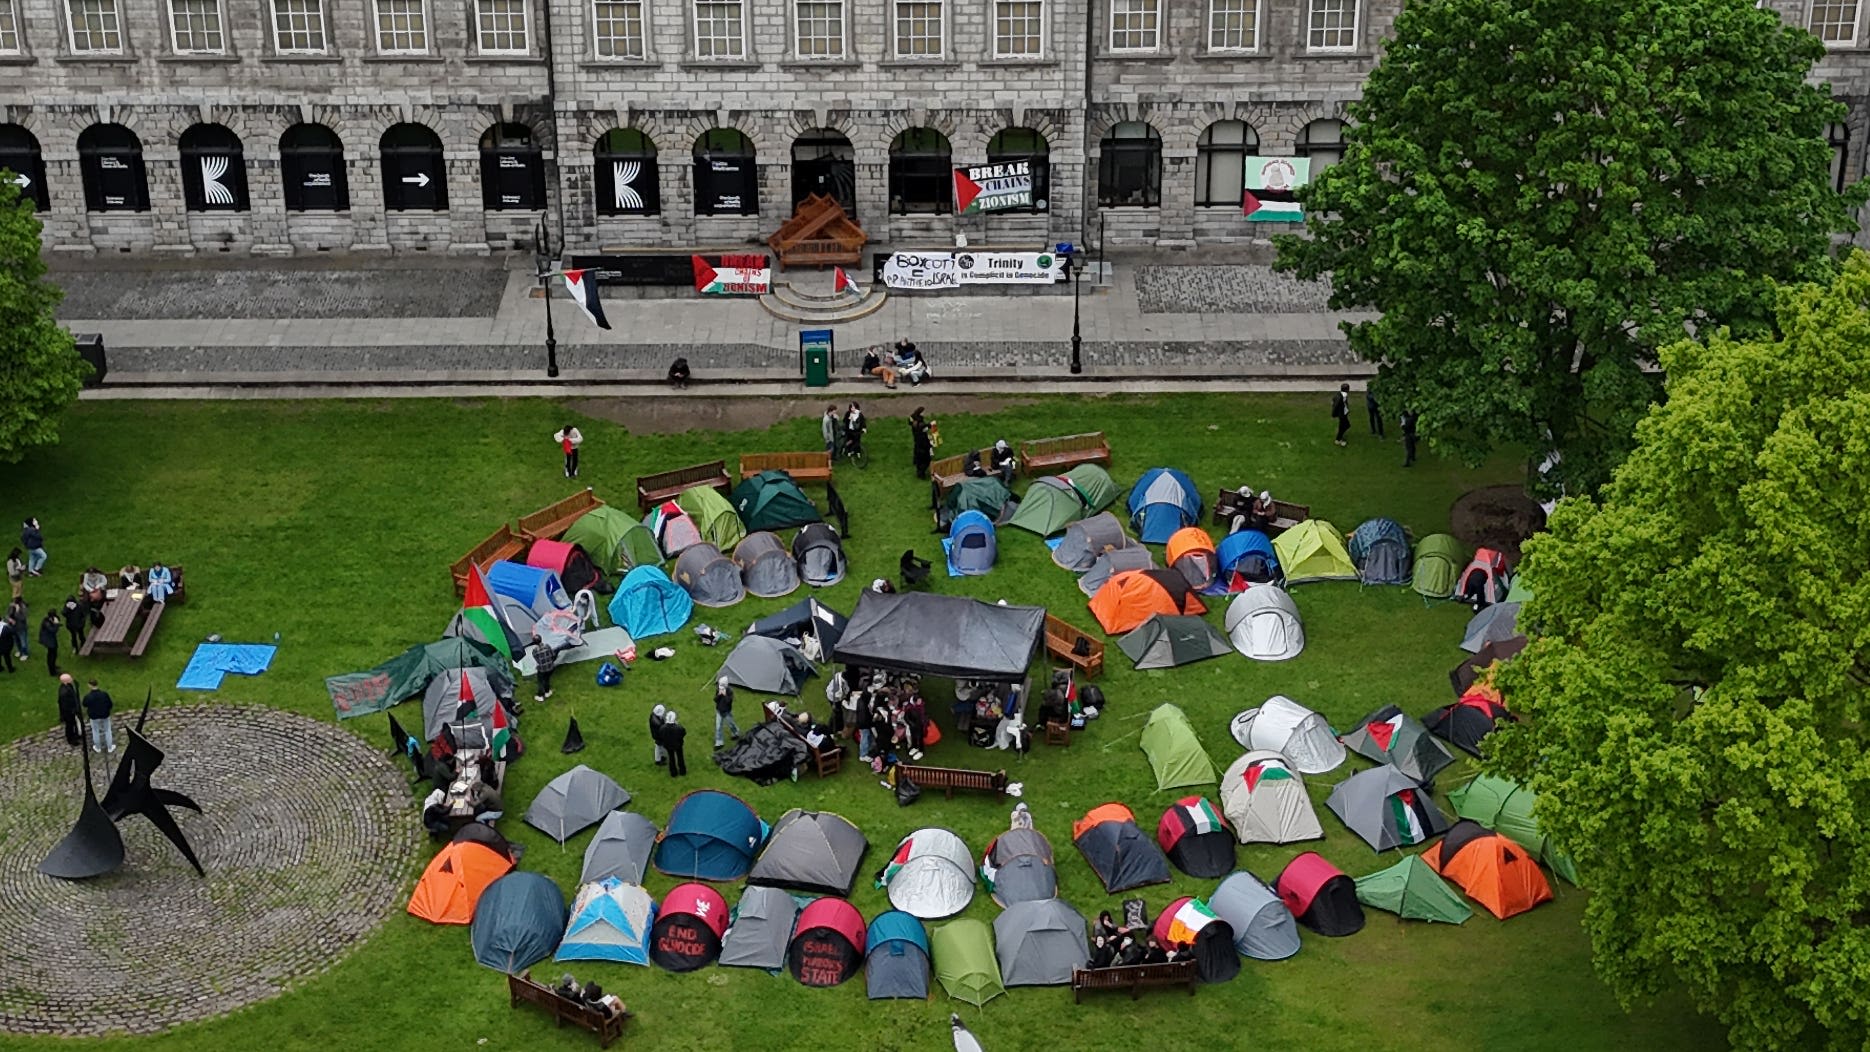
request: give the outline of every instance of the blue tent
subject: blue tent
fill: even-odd
[[[766,827],[750,806],[733,795],[715,790],[696,790],[679,799],[657,844],[653,862],[659,871],[672,876],[708,881],[733,881],[746,877],[765,838]]]
[[[1128,505],[1133,529],[1144,543],[1165,544],[1176,531],[1199,522],[1203,504],[1193,481],[1185,474],[1173,468],[1153,468],[1144,472],[1129,494]]]
[[[679,630],[693,613],[694,602],[689,593],[677,585],[658,566],[636,566],[624,577],[608,607],[612,623],[621,627],[635,640]]]
[[[492,594],[514,598],[538,616],[551,610],[569,608],[572,602],[557,574],[553,571],[504,560],[492,563],[485,575],[486,583]]]
[[[868,999],[926,999],[929,995],[930,962],[928,938],[922,922],[906,912],[893,910],[880,915],[869,924],[866,937],[866,983]]]
[[[1226,536],[1218,545],[1217,556],[1221,571],[1220,578],[1228,581],[1238,572],[1248,581],[1261,583],[1274,582],[1282,575],[1273,544],[1265,533],[1255,530],[1241,530]]]
[[[580,891],[573,905],[571,920],[556,954],[556,960],[603,960],[647,966],[649,962],[648,942],[656,911],[656,904],[643,887],[625,883],[613,876],[586,885]]]
[[[536,872],[512,871],[487,887],[476,904],[471,929],[471,942],[476,961],[488,967],[516,975],[554,954],[567,925],[567,908],[562,892],[550,878]]]
[[[949,561],[957,572],[965,576],[983,575],[991,569],[997,558],[997,539],[994,525],[986,515],[977,510],[967,510],[957,516],[951,526],[949,535],[950,545]]]
[[[1404,527],[1394,520],[1387,518],[1372,518],[1360,524],[1348,540],[1348,552],[1363,584],[1410,584],[1412,577],[1412,552],[1409,538]]]

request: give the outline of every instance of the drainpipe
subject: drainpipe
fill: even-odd
[[[1094,66],[1096,31],[1096,7],[1101,0],[1083,0],[1086,6],[1083,104],[1082,109],[1083,129],[1081,135],[1082,178],[1081,186],[1080,229],[1076,244],[1082,246],[1087,242],[1088,226],[1088,212],[1095,198],[1091,192],[1092,178],[1089,157],[1090,110],[1094,88]]]
[[[562,151],[564,147],[557,114],[556,69],[557,54],[554,46],[552,30],[552,0],[541,0],[541,43],[547,62],[547,79],[545,100],[553,129],[552,184],[553,196],[557,199],[556,222],[559,247],[561,254],[565,247],[565,203],[562,176]]]

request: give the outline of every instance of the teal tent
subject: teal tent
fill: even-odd
[[[448,671],[475,667],[494,674],[511,686],[511,664],[492,646],[484,642],[452,636],[433,643],[416,646],[370,670],[327,677],[326,686],[338,718],[350,718],[382,711],[403,700],[423,693],[433,678]]]
[[[951,521],[965,511],[979,511],[996,523],[1000,522],[1003,509],[1013,498],[1011,490],[996,476],[966,478],[947,492],[942,505],[947,520]]]
[[[640,565],[659,565],[663,558],[653,533],[648,526],[620,508],[604,505],[590,510],[573,522],[561,538],[565,543],[583,547],[600,569],[626,571]]]
[[[748,531],[771,531],[823,521],[819,511],[788,473],[780,470],[767,470],[743,481],[732,492],[729,501]]]

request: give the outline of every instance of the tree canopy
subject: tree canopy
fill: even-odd
[[[1559,502],[1547,534],[1529,540],[1522,569],[1535,596],[1521,615],[1538,629],[1531,646],[1501,674],[1508,703],[1529,721],[1501,734],[1496,764],[1537,791],[1541,826],[1570,853],[1592,895],[1585,914],[1597,970],[1626,1001],[1679,985],[1730,1027],[1733,1047],[1752,1049],[1860,1049],[1870,1042],[1870,803],[1870,574],[1870,256],[1851,256],[1833,284],[1785,289],[1777,295],[1777,337],[1748,341],[1721,334],[1662,350],[1669,398],[1636,428],[1636,445],[1595,504],[1576,497]]]
[[[41,225],[10,176],[0,179],[0,462],[18,462],[28,450],[57,442],[58,416],[76,400],[84,377],[91,367],[76,354],[72,335],[59,326],[53,314],[63,292],[43,280],[46,269],[41,258]]]
[[[1301,190],[1310,236],[1280,238],[1278,266],[1307,278],[1330,276],[1335,308],[1380,311],[1379,319],[1347,326],[1352,348],[1383,367],[1376,385],[1386,404],[1418,408],[1424,437],[1471,460],[1499,447],[1558,451],[1553,483],[1575,493],[1592,490],[1627,451],[1635,423],[1657,395],[1657,381],[1641,369],[1656,347],[1686,335],[1685,326],[1749,328],[1767,319],[1769,281],[1825,280],[1830,234],[1852,229],[1848,202],[1830,182],[1826,124],[1844,119],[1844,107],[1804,81],[1823,49],[1815,38],[1748,0],[1431,0],[1406,5],[1351,117],[1345,156]]]

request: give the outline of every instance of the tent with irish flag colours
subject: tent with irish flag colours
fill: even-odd
[[[1358,773],[1338,784],[1328,798],[1327,805],[1349,829],[1378,852],[1424,842],[1446,831],[1449,824],[1426,790],[1394,767],[1385,765]]]
[[[1202,900],[1183,896],[1171,903],[1156,919],[1151,933],[1163,948],[1186,946],[1193,950],[1198,976],[1205,983],[1230,981],[1239,973],[1240,965],[1233,928]]]
[[[1157,840],[1172,863],[1184,872],[1196,877],[1215,878],[1231,873],[1235,866],[1235,843],[1233,834],[1219,813],[1205,797],[1191,796],[1179,800],[1163,814],[1158,826]]]
[[[1429,785],[1437,773],[1454,762],[1453,757],[1419,720],[1405,714],[1395,705],[1386,705],[1363,717],[1355,728],[1342,736],[1341,740],[1348,749],[1376,762],[1390,764],[1421,785]]]

